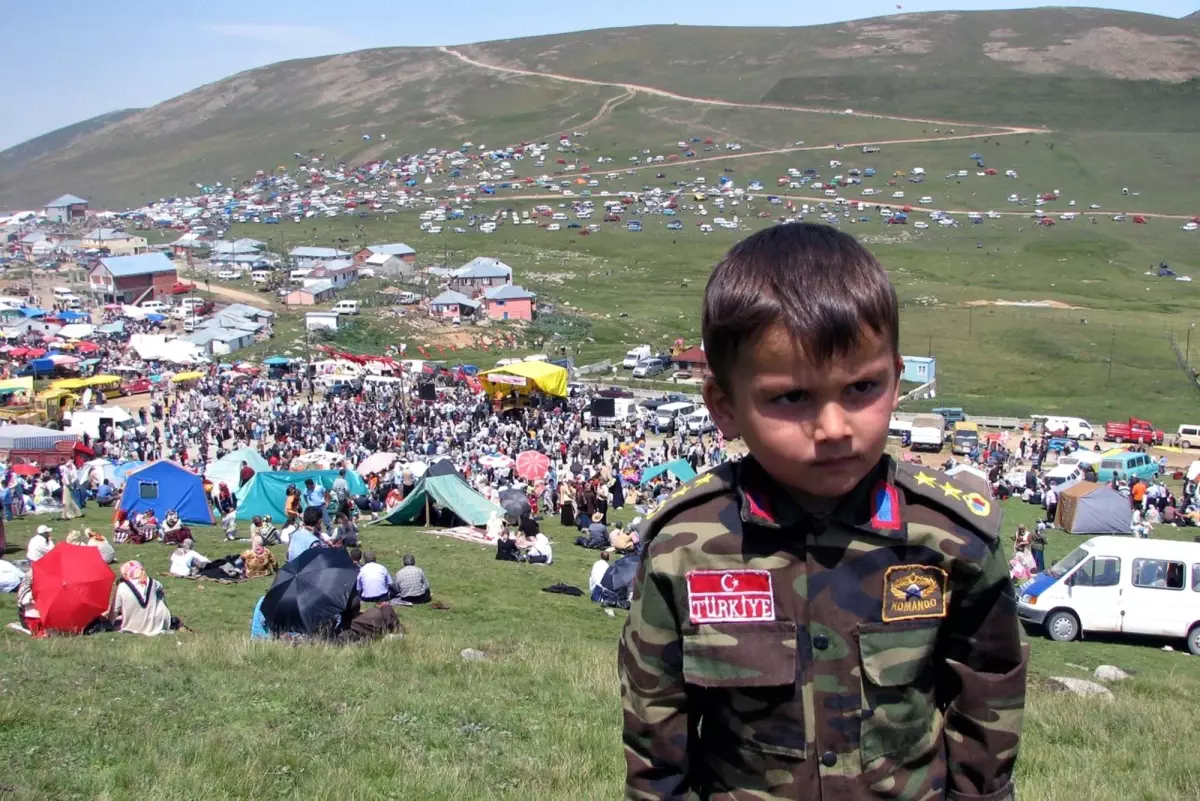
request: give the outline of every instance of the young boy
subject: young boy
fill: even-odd
[[[671,496],[643,525],[644,553],[620,650],[628,798],[887,799],[1011,800],[1024,701],[1026,653],[1020,641],[1014,599],[998,537],[999,503],[930,469],[897,464],[883,453],[899,389],[898,311],[895,292],[879,263],[854,238],[825,226],[791,223],[766,229],[735,246],[713,272],[705,292],[701,330],[711,374],[702,388],[706,403],[725,438],[743,438],[751,456],[704,473]]]

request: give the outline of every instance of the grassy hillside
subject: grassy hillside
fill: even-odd
[[[391,571],[411,552],[428,574],[434,596],[451,609],[399,609],[406,637],[367,646],[338,648],[248,642],[249,619],[256,600],[270,585],[264,578],[232,586],[167,577],[169,546],[116,545],[119,560],[138,559],[165,585],[167,604],[193,631],[147,639],[123,634],[37,641],[0,629],[5,668],[0,678],[0,749],[6,795],[15,799],[151,798],[163,801],[285,798],[332,799],[612,799],[621,796],[623,777],[615,645],[626,613],[608,616],[587,600],[542,591],[558,581],[583,588],[596,553],[572,545],[575,532],[548,520],[546,528],[555,545],[553,565],[541,567],[494,561],[492,549],[422,534],[414,526],[366,528],[362,540]],[[1200,780],[1194,761],[1200,742],[1190,706],[1179,702],[1200,690],[1193,657],[1159,650],[1161,642],[1096,638],[1059,644],[1034,635],[1031,639],[1031,682],[1017,779],[1022,797],[1042,801],[1200,798]],[[1089,677],[1099,664],[1116,664],[1135,676],[1115,686],[1111,703],[1050,693],[1047,676]],[[214,558],[247,546],[222,542],[216,528],[194,528],[199,552]],[[1034,518],[1035,506],[1006,503],[1006,534]],[[1073,536],[1052,531],[1046,557],[1058,559],[1078,544]],[[9,542],[24,543],[38,522],[32,517],[9,524]],[[92,506],[85,523],[106,530],[109,514]],[[13,595],[0,595],[0,617],[14,619]],[[465,663],[459,656],[465,647],[482,650],[487,660]],[[1187,539],[1187,529],[1162,528],[1161,536]],[[628,523],[628,509],[612,515]]]
[[[25,164],[53,154],[70,146],[76,141],[140,112],[142,109],[124,109],[103,114],[53,131],[34,138],[0,152],[0,174],[18,169]],[[47,196],[46,201],[53,199]]]
[[[1052,8],[1015,11],[907,14],[840,24],[795,28],[737,28],[657,26],[592,31],[479,44],[464,50],[479,59],[597,79],[642,83],[686,94],[749,101],[761,99],[781,80],[803,76],[877,78],[894,72],[925,78],[953,75],[958,79],[952,89],[961,116],[971,120],[986,96],[971,79],[1043,75],[1180,82],[1200,76],[1200,38],[1193,25],[1166,17],[1105,10]],[[921,113],[921,104],[913,102],[907,113]]]
[[[1027,11],[912,14],[834,25],[783,29],[656,26],[583,32],[472,45],[460,51],[486,62],[607,81],[631,82],[700,97],[812,105],[998,124],[1035,123],[1082,130],[1184,132],[1200,129],[1200,31],[1190,22],[1148,15],[1083,9],[1044,9]],[[96,204],[120,207],[186,191],[197,183],[225,182],[294,161],[292,153],[323,153],[338,159],[363,160],[463,141],[506,144],[588,124],[604,104],[624,94],[618,87],[588,85],[482,70],[432,48],[390,48],[276,64],[234,76],[98,127],[84,122],[0,154],[0,206],[39,203],[66,190],[92,197]],[[668,102],[639,95],[616,106],[609,124],[629,147],[639,147],[642,132],[670,141],[695,123],[718,136],[773,141],[804,137],[808,119],[777,116],[765,127],[758,113]],[[829,133],[851,141],[875,134],[857,130],[858,118]],[[649,128],[617,124],[648,108],[655,119]]]

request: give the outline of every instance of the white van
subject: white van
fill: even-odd
[[[1094,439],[1094,431],[1089,422],[1081,418],[1067,417],[1050,417],[1045,422],[1045,430],[1050,431],[1065,430],[1068,438],[1080,441]]]
[[[1200,447],[1200,425],[1186,424],[1178,427],[1178,443],[1180,447],[1185,448]]]
[[[65,301],[74,297],[74,293],[68,287],[53,287],[53,296],[55,301]]]
[[[251,279],[253,283],[260,284],[269,282],[273,272],[269,270],[255,270],[251,272]]]
[[[702,434],[710,432],[716,429],[715,424],[707,407],[700,407],[686,417],[686,424],[688,432],[692,434]]]
[[[910,447],[914,450],[925,448],[940,452],[943,448],[945,437],[945,420],[941,415],[929,414],[920,414],[912,420]]]
[[[688,402],[673,402],[658,407],[655,413],[658,428],[673,433],[676,429],[677,421],[681,420],[696,411],[696,404]]]
[[[1098,469],[1098,465],[1104,458],[1103,453],[1081,449],[1075,451],[1070,454],[1059,454],[1056,464],[1059,466],[1068,465],[1077,465],[1083,467],[1091,466]]]
[[[1045,479],[1048,485],[1052,487],[1060,493],[1064,490],[1079,483],[1084,479],[1082,467],[1078,464],[1060,464],[1045,473]]]
[[[637,366],[639,362],[650,357],[652,352],[650,345],[640,345],[628,351],[622,363],[622,367],[626,369],[632,369]]]
[[[343,300],[337,302],[332,308],[333,313],[344,314],[356,315],[360,313],[360,302],[356,300]]]
[[[614,416],[597,416],[597,424],[603,427],[615,426],[619,423],[634,422],[638,415],[638,408],[636,404],[636,399],[626,398],[614,398]],[[583,416],[585,425],[591,422],[591,411],[585,411]]]
[[[164,314],[168,309],[167,304],[161,301],[155,300],[148,301],[145,301],[140,304],[140,308],[150,313]]]
[[[1200,543],[1100,535],[1086,541],[1054,565],[1028,582],[1019,590],[1018,615],[1023,622],[1044,628],[1051,640],[1070,641],[1087,632],[1106,632],[1186,639],[1189,652],[1200,656]]]

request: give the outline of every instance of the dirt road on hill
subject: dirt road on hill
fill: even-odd
[[[443,46],[437,49],[467,64],[478,68],[505,73],[597,86],[615,86],[634,93],[640,92],[645,94],[683,102],[727,107],[799,112],[889,120],[935,125],[988,127],[969,122],[929,119],[854,111],[849,113],[826,108],[759,103],[749,103],[688,96],[645,85],[595,80],[554,73],[547,73],[489,64],[470,57],[452,48]],[[996,126],[1007,135],[1048,133],[1050,129],[1026,127]],[[938,137],[925,140],[916,139],[907,141],[939,141]]]

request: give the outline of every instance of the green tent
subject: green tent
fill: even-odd
[[[230,488],[236,490],[238,486],[242,461],[246,461],[256,472],[270,472],[272,468],[255,448],[242,448],[228,454],[209,465],[206,469],[204,474],[206,478],[215,483],[225,482]]]
[[[256,473],[253,479],[236,492],[238,502],[236,518],[240,520],[250,520],[255,516],[270,515],[274,521],[282,521],[286,519],[284,506],[287,486],[294,486],[303,493],[306,480],[311,478],[329,490],[340,473],[334,470],[314,470],[310,471],[266,471]],[[347,469],[345,477],[351,493],[355,495],[366,494],[366,484],[358,473]]]
[[[680,459],[671,462],[646,469],[643,473],[641,482],[643,486],[664,473],[669,472],[676,476],[680,481],[685,482],[692,480],[697,474],[686,460]]]
[[[408,522],[418,517],[425,508],[426,498],[444,508],[449,509],[468,524],[479,526],[485,525],[492,514],[503,515],[505,510],[489,501],[473,489],[457,474],[438,476],[424,476],[400,505],[378,521],[396,525]]]

